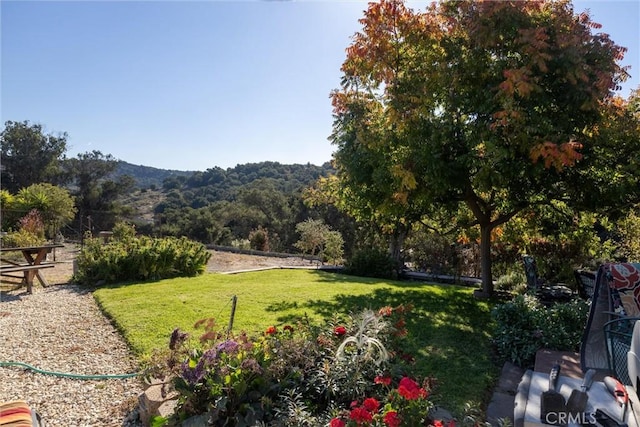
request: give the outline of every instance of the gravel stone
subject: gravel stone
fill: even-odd
[[[127,345],[112,325],[99,310],[91,293],[75,285],[66,284],[46,287],[34,286],[33,295],[26,294],[25,287],[0,293],[0,362],[17,362],[27,364],[41,370],[64,373],[86,375],[118,375],[138,372],[139,368]],[[88,380],[65,378],[37,373],[20,366],[0,366],[0,401],[25,400],[41,415],[47,426],[73,427],[98,426],[102,427],[121,426],[141,426],[136,413],[137,398],[143,391],[145,386],[139,377],[124,379]]]

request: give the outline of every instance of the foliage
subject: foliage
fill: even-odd
[[[2,245],[5,247],[21,247],[38,246],[44,244],[45,240],[35,234],[19,229],[21,230],[9,232],[2,237]]]
[[[373,247],[359,250],[347,261],[345,272],[348,274],[366,277],[389,278],[393,277],[395,269],[395,262],[385,250]]]
[[[636,262],[640,261],[640,218],[637,209],[633,209],[628,212],[626,216],[619,221],[617,229],[620,240],[620,254],[630,262]]]
[[[415,268],[422,271],[433,272],[437,274],[457,274],[459,270],[459,261],[455,243],[455,236],[446,236],[433,231],[427,231],[423,229],[413,230],[410,238],[408,238],[406,244],[411,250],[408,260],[412,262]]]
[[[338,148],[334,156],[338,180],[336,196],[351,211],[396,230],[440,213],[440,208],[451,213],[441,217],[450,223],[462,204],[472,215],[453,219],[462,227],[480,226],[483,290],[492,293],[491,260],[491,232],[526,208],[564,199],[576,204],[587,202],[577,177],[586,179],[595,164],[601,167],[602,176],[613,169],[587,153],[610,150],[613,143],[594,136],[603,116],[601,107],[611,99],[612,91],[629,75],[618,63],[626,51],[607,36],[593,31],[599,27],[586,12],[576,16],[569,1],[504,2],[443,1],[434,3],[423,13],[415,12],[396,0],[370,2],[342,66],[343,77],[340,89],[333,92],[334,128],[331,140]],[[612,201],[608,189],[600,179],[601,203],[608,206]],[[610,131],[620,137],[635,123],[631,119]],[[628,200],[637,198],[637,188],[626,186]],[[622,167],[632,183],[638,169]],[[629,138],[627,146],[635,146],[638,139]],[[624,138],[610,139],[621,144]]]
[[[2,245],[8,247],[19,247],[36,246],[44,244],[46,240],[44,234],[44,224],[38,210],[33,209],[18,221],[18,231],[7,233],[2,239]]]
[[[0,137],[2,168],[0,172],[0,180],[4,189],[14,193],[33,184],[47,182],[55,184],[60,182],[62,174],[60,164],[66,150],[67,134],[62,132],[56,136],[49,134],[45,134],[42,124],[32,124],[28,121],[18,122],[6,121]]]
[[[497,306],[493,309],[492,314],[496,323],[496,327],[493,337],[498,356],[503,360],[508,360],[522,367],[529,367],[533,365],[536,353],[541,347],[553,350],[577,351],[581,341],[588,314],[588,303],[579,299],[574,300],[568,303],[557,303],[550,307],[543,307],[535,297],[528,295],[519,295],[509,302]]]
[[[313,256],[318,255],[324,260],[328,260],[335,264],[342,260],[344,253],[344,240],[340,232],[332,229],[320,219],[314,219],[308,218],[307,220],[296,225],[296,232],[300,235],[300,239],[293,245],[298,249],[302,251],[303,256],[307,254]]]
[[[329,231],[328,226],[321,220],[315,220],[310,218],[296,225],[296,232],[300,234],[300,239],[295,243],[295,247],[301,250],[304,255],[309,254],[313,256],[317,253],[322,252],[324,246],[326,235]]]
[[[514,292],[518,294],[523,294],[528,290],[527,285],[526,277],[524,273],[524,269],[521,267],[519,271],[514,271],[501,276],[496,280],[496,289],[510,292]]]
[[[135,239],[136,234],[136,230],[134,225],[124,222],[119,222],[114,225],[112,232],[112,238],[117,241],[124,243],[129,242]]]
[[[99,282],[104,284],[138,280],[147,280],[186,276],[193,276],[203,273],[207,262],[211,255],[202,244],[191,241],[185,238],[151,238],[144,236],[131,238],[128,234],[123,234],[126,238],[103,243],[101,239],[86,239],[83,247],[77,258],[78,270],[73,280],[86,285],[94,285]]]
[[[67,190],[61,187],[46,183],[37,183],[21,189],[15,197],[15,201],[12,205],[16,212],[27,212],[35,208],[40,213],[44,226],[46,236],[52,238],[57,235],[60,229],[72,221],[74,217],[76,210],[73,199]]]
[[[260,226],[257,229],[253,230],[249,233],[249,240],[251,249],[254,249],[260,251],[270,251],[269,234],[268,230]]]
[[[247,239],[250,233],[260,227],[269,230],[269,246],[272,251],[293,252],[298,236],[295,229],[296,224],[308,217],[322,218],[336,230],[344,231],[351,223],[344,224],[346,216],[333,210],[327,213],[320,213],[318,208],[303,205],[302,190],[317,179],[333,170],[328,163],[322,166],[306,165],[284,165],[272,162],[240,165],[230,169],[212,168],[204,172],[197,172],[188,177],[177,176],[168,178],[164,184],[166,199],[156,206],[156,222],[161,225],[155,230],[162,235],[185,236],[201,242],[229,246],[233,240]]]
[[[107,178],[113,173],[117,166],[117,161],[113,156],[104,154],[97,150],[78,154],[76,158],[70,158],[65,161],[65,168],[72,180],[78,213],[76,220],[76,229],[83,233],[87,230],[92,233],[96,230],[110,230],[124,212],[124,207],[117,202],[118,197],[127,193],[135,185],[132,177],[122,176],[116,181]]]
[[[325,234],[325,243],[323,253],[324,258],[329,262],[335,265],[341,263],[344,255],[344,240],[340,231],[330,230]]]
[[[294,326],[287,324],[280,328],[270,325],[260,337],[250,337],[245,333],[232,337],[217,328],[215,319],[203,319],[196,324],[206,327],[198,345],[189,344],[187,334],[177,329],[173,331],[169,345],[171,352],[166,363],[179,397],[176,414],[166,424],[175,425],[189,417],[206,413],[210,424],[216,426],[245,426],[257,424],[275,426],[337,424],[342,416],[356,425],[372,425],[374,417],[383,425],[404,426],[426,425],[431,403],[428,399],[430,388],[428,379],[420,384],[408,376],[405,365],[400,358],[394,358],[406,336],[404,328],[407,306],[394,307],[385,307],[377,313],[369,310],[353,315],[341,322],[337,319],[322,326],[313,325],[305,318]]]

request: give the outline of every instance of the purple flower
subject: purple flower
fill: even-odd
[[[210,349],[205,351],[201,357],[199,363],[201,363],[205,366],[208,366],[212,364],[216,361],[218,353],[216,349],[212,348]]]
[[[236,341],[230,340],[228,340],[218,344],[217,349],[219,352],[223,352],[231,354],[234,354],[238,349],[239,345]]]
[[[194,369],[189,366],[189,361],[185,361],[181,366],[181,376],[189,385],[194,386],[204,378],[204,366],[201,360]]]

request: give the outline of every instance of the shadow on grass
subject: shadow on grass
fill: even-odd
[[[289,307],[285,301],[268,307],[267,311],[281,311],[291,307],[300,308],[326,319],[346,316],[367,309],[377,310],[385,306],[411,305],[414,309],[405,317],[409,340],[406,352],[414,357],[413,373],[423,377],[435,377],[434,401],[459,414],[463,412],[465,403],[470,403],[477,408],[485,408],[490,396],[490,391],[498,374],[498,369],[493,363],[491,357],[491,310],[493,302],[475,300],[472,290],[467,287],[410,282],[387,281],[382,288],[380,279],[371,279],[370,283],[378,286],[369,293],[361,295],[338,294],[331,300],[312,300]],[[325,283],[349,281],[348,276],[321,274],[320,282]],[[293,323],[299,318],[292,314],[284,314],[277,319],[284,323]],[[358,278],[359,283],[369,280]]]

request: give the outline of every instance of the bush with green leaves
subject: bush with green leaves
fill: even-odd
[[[566,303],[557,303],[549,307],[545,307],[534,297],[530,295],[518,295],[511,301],[494,307],[492,314],[496,323],[496,327],[493,335],[495,347],[498,355],[502,361],[508,360],[522,367],[529,367],[533,365],[536,352],[542,348],[553,350],[570,351],[577,351],[581,341],[586,323],[589,307],[588,303],[579,299]]]
[[[19,219],[18,224],[18,230],[7,233],[2,239],[2,245],[6,247],[21,247],[38,246],[43,244],[46,242],[45,235],[45,227],[40,212],[35,209],[31,209],[26,215]]]
[[[357,251],[347,262],[345,266],[345,273],[357,276],[383,278],[393,278],[395,271],[395,264],[388,252],[382,249],[374,248],[368,248]]]
[[[211,254],[204,245],[185,238],[152,238],[145,236],[133,237],[123,229],[121,233],[114,233],[114,237],[121,234],[124,238],[120,240],[115,238],[107,243],[95,238],[86,239],[83,247],[77,258],[77,272],[74,277],[75,281],[82,284],[91,285],[98,283],[112,283],[145,280],[155,280],[174,277],[193,276],[203,273]]]

